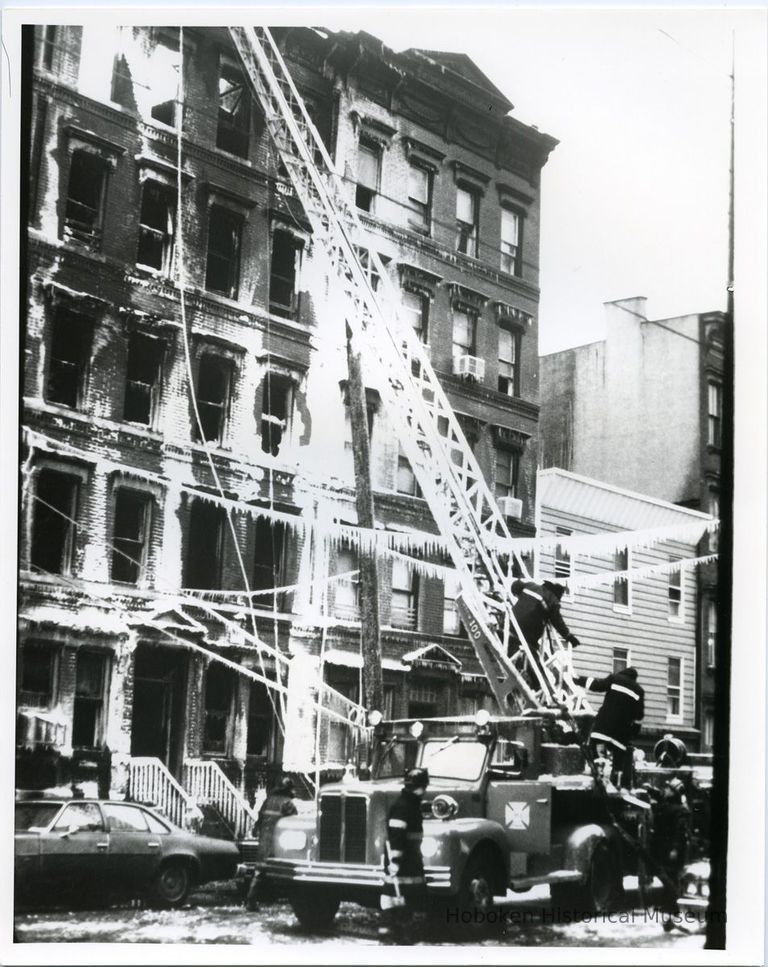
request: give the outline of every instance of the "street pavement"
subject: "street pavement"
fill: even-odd
[[[21,943],[74,942],[236,944],[259,945],[269,944],[312,945],[321,948],[378,945],[379,913],[350,904],[343,904],[329,934],[304,934],[297,924],[288,902],[264,903],[255,914],[244,909],[230,884],[213,884],[191,895],[189,902],[177,910],[152,910],[135,901],[98,910],[19,910],[15,919],[15,941]],[[607,916],[594,916],[577,923],[557,922],[561,919],[550,903],[546,886],[509,897],[499,909],[496,922],[479,927],[418,922],[414,935],[415,945],[455,945],[560,947],[569,946],[675,948],[677,960],[687,950],[703,950],[704,936],[694,923],[665,932],[659,915],[645,913],[634,891],[629,890],[622,909]]]

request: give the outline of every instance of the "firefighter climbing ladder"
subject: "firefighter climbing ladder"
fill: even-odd
[[[330,262],[330,274],[346,300],[346,323],[370,370],[380,375],[379,391],[460,577],[459,608],[502,713],[530,708],[563,704],[572,712],[590,710],[583,693],[574,683],[562,643],[542,642],[539,662],[535,660],[512,611],[511,590],[514,559],[510,534],[429,360],[428,352],[411,327],[399,318],[397,295],[376,252],[366,244],[366,231],[344,197],[342,182],[292,80],[270,31],[263,27],[229,27],[229,31],[263,111],[271,137],[313,231],[313,238]],[[361,245],[369,249],[370,264],[381,280],[377,296],[356,252]],[[506,656],[511,635],[516,635],[522,645],[511,660]],[[526,566],[517,558],[523,574]]]

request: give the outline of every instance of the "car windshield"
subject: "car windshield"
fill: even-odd
[[[40,829],[47,828],[61,808],[61,803],[17,803],[15,809],[15,828],[16,832],[35,831]]]
[[[447,778],[468,781],[475,781],[481,776],[487,750],[485,745],[476,741],[460,741],[455,737],[450,739],[439,739],[429,740],[423,744],[419,765],[428,769],[430,778]]]

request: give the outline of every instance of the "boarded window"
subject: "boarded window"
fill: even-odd
[[[103,736],[104,720],[105,685],[107,660],[105,655],[83,650],[77,653],[75,695],[72,730],[72,745],[76,748],[93,748],[101,744]]]
[[[380,164],[381,154],[379,149],[375,145],[367,143],[361,141],[358,147],[356,205],[361,210],[367,212],[374,212],[375,197],[379,190],[380,176]]]
[[[186,551],[184,581],[185,587],[193,589],[217,589],[221,588],[224,533],[226,522],[224,509],[202,500],[194,500],[190,509]]]
[[[261,447],[264,452],[277,456],[283,442],[287,437],[290,426],[291,412],[293,397],[293,382],[286,377],[268,373],[264,382],[262,402],[261,433]]]
[[[67,309],[59,309],[53,319],[46,396],[47,401],[75,408],[81,407],[92,340],[92,325],[89,320]]]
[[[137,258],[137,263],[157,270],[168,276],[172,274],[175,227],[176,197],[172,188],[147,179],[142,190]]]
[[[431,173],[424,167],[411,163],[409,167],[408,182],[409,223],[411,227],[424,231],[429,231],[431,219]]]
[[[161,341],[138,333],[131,333],[129,337],[127,359],[124,407],[124,420],[144,425],[152,425],[155,415],[159,398],[163,354],[165,347]]]
[[[506,273],[514,275],[519,275],[519,246],[520,220],[518,214],[506,208],[502,208],[501,213],[501,270]]]
[[[79,481],[75,476],[44,468],[38,476],[34,506],[34,515],[31,560],[32,567],[47,573],[67,574],[71,572],[73,560],[77,528],[76,522]]]
[[[207,669],[205,679],[205,695],[203,741],[203,753],[226,756],[230,752],[235,687],[235,672],[214,661]]]
[[[458,252],[474,257],[478,256],[478,222],[479,200],[477,193],[462,187],[457,187],[456,214],[457,227],[456,248]]]
[[[19,705],[37,708],[51,708],[54,700],[54,680],[56,664],[57,649],[45,643],[26,643],[20,653],[21,667]]]
[[[112,580],[136,585],[143,576],[146,565],[150,519],[150,496],[128,489],[121,489],[116,491],[112,563]]]
[[[392,580],[391,613],[391,623],[393,627],[415,629],[417,624],[418,594],[418,578],[415,572],[404,562],[397,560],[393,563]]]
[[[298,311],[298,284],[300,269],[302,246],[301,241],[287,231],[275,230],[273,234],[270,276],[269,303],[270,312],[280,317],[294,319]]]
[[[520,390],[519,381],[520,369],[520,351],[521,337],[520,333],[505,329],[499,329],[499,347],[498,360],[499,364],[498,387],[499,392],[511,397],[519,396]]]
[[[223,439],[229,402],[231,375],[230,360],[207,353],[200,357],[197,387],[197,404],[201,426],[196,428],[196,438],[211,442],[221,443]]]
[[[243,158],[247,158],[248,154],[251,111],[251,98],[242,71],[234,64],[223,59],[220,64],[218,97],[219,101],[217,132],[217,147]]]
[[[628,577],[615,579],[613,586],[613,600],[615,606],[625,608],[629,607],[630,595],[630,587]],[[614,571],[619,572],[625,572],[629,570],[629,553],[627,548],[615,550],[614,557]]]
[[[107,164],[105,160],[94,153],[84,150],[74,150],[71,155],[68,187],[64,219],[64,238],[77,240],[95,248],[100,246],[103,230],[103,208],[107,171]]]
[[[241,241],[243,220],[241,215],[220,206],[212,205],[209,211],[209,224],[206,271],[206,288],[234,299],[238,297]]]

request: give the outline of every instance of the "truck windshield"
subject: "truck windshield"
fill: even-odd
[[[475,781],[481,776],[487,750],[485,745],[476,741],[459,741],[455,739],[431,739],[423,744],[419,765],[428,769],[430,778],[447,778],[468,781]]]
[[[411,768],[416,764],[417,743],[412,740],[401,740],[396,737],[381,743],[374,761],[373,777],[379,779],[396,777],[400,778]]]

